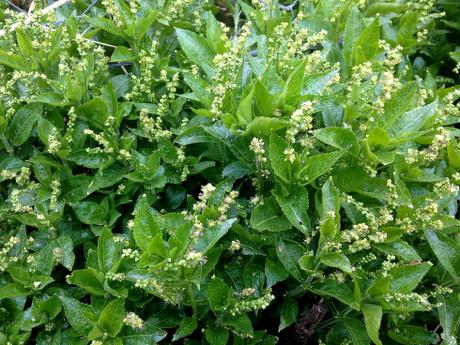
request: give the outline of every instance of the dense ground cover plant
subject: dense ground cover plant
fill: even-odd
[[[458,30],[458,8],[450,1],[299,1],[289,5],[271,1],[142,1],[104,0],[94,3],[78,0],[52,10],[38,2],[17,7],[2,2],[0,11],[0,344],[170,344],[273,344],[278,343],[321,344],[457,344],[460,318],[460,250],[457,208],[460,161],[458,89],[455,67],[456,43],[450,30]]]

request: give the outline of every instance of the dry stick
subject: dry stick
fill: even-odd
[[[2,0],[11,7],[20,12],[25,13],[26,13],[26,11],[13,3],[11,1],[7,0]]]
[[[54,10],[62,6],[71,1],[72,0],[59,0],[57,1],[51,5],[45,8],[40,12],[43,14],[45,14]]]

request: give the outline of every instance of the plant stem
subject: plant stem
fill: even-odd
[[[190,300],[193,313],[193,318],[196,320],[198,317],[198,306],[197,302],[195,298],[192,284],[189,284],[188,289],[187,287],[189,298]]]

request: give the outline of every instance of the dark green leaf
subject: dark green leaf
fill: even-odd
[[[39,104],[34,103],[30,103],[21,107],[15,114],[12,119],[9,126],[7,131],[7,135],[13,145],[18,146],[24,144],[30,136],[33,128],[43,112],[43,106]]]
[[[290,298],[285,298],[283,302],[282,309],[281,307],[280,324],[278,330],[278,332],[289,326],[294,323],[297,319],[298,311],[298,307],[297,303],[294,299]]]
[[[452,239],[448,236],[442,233],[431,230],[425,230],[425,236],[433,251],[440,262],[444,267],[451,275],[455,279],[459,279],[460,275],[460,244],[456,241]]]
[[[86,337],[89,332],[93,327],[93,325],[97,322],[97,318],[96,314],[90,306],[79,302],[79,301],[69,297],[63,296],[59,296],[64,309],[66,317],[71,326],[73,327],[74,331],[81,335]]]
[[[304,187],[296,186],[292,186],[288,191],[289,194],[285,196],[277,195],[276,194],[276,198],[280,207],[284,214],[291,223],[295,227],[306,235],[310,232],[311,227],[309,218],[307,212],[309,205],[308,194]]]
[[[262,204],[260,204],[254,208],[251,214],[250,223],[253,228],[257,230],[262,231],[278,232],[286,230],[291,226],[288,220],[281,212],[274,198],[270,197],[265,199]]]
[[[172,340],[173,342],[190,335],[196,329],[198,325],[196,320],[194,318],[190,317],[186,317],[181,320],[178,328],[173,336]]]
[[[285,268],[291,275],[293,277],[299,281],[302,281],[303,273],[300,268],[298,263],[300,258],[306,251],[301,245],[296,242],[288,240],[284,241],[279,239],[276,244],[276,251],[278,258]]]
[[[182,29],[176,28],[176,33],[177,37],[182,49],[189,59],[195,64],[201,67],[209,77],[213,77],[215,73],[215,68],[213,62],[214,55],[211,48],[205,39],[190,31]]]
[[[98,324],[103,330],[113,337],[119,333],[123,326],[123,320],[125,316],[124,301],[123,299],[116,299],[107,304],[101,312],[99,317]]]
[[[382,345],[379,336],[379,331],[381,323],[382,315],[382,308],[380,305],[368,304],[362,304],[361,307],[364,317],[365,324],[367,332],[372,341],[377,345]]]

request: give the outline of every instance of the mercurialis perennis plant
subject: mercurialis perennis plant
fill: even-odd
[[[223,345],[325,344],[330,345],[458,344],[460,317],[460,224],[458,217],[460,170],[459,3],[445,0],[296,0],[292,2],[268,0],[139,0],[1,1],[0,6],[0,345],[145,345],[152,344]]]

